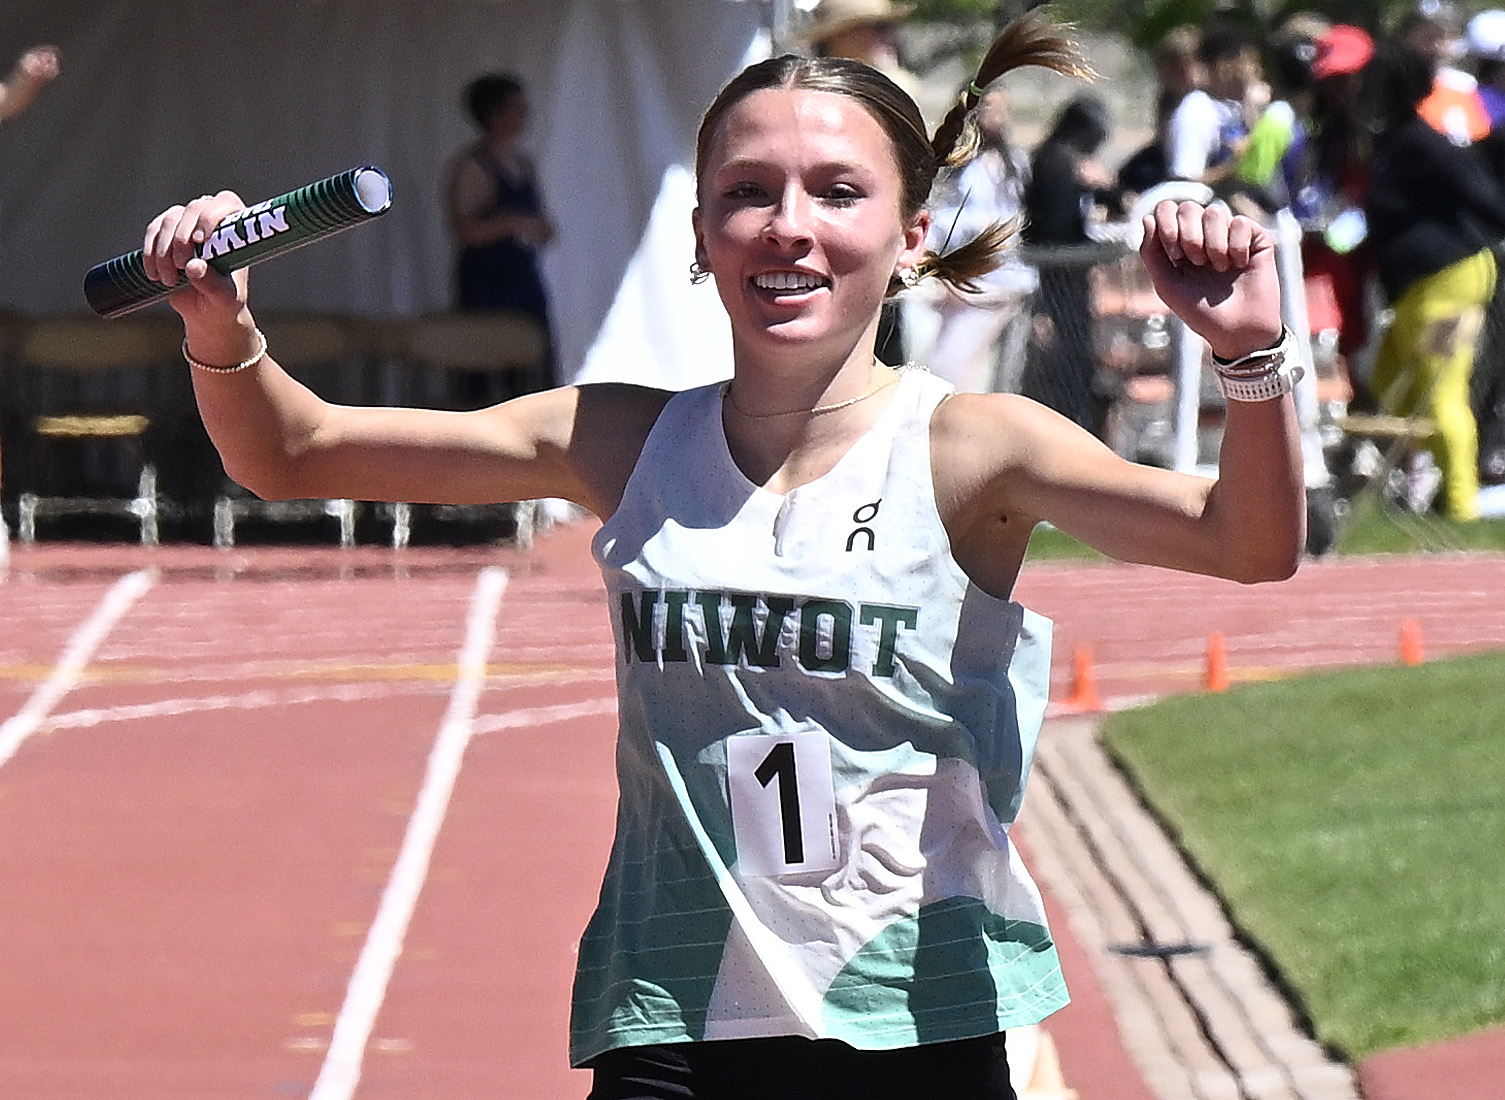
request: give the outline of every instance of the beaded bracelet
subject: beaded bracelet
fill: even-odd
[[[245,360],[232,366],[219,366],[208,364],[197,359],[191,354],[186,336],[182,344],[182,355],[190,367],[210,373],[219,374],[229,374],[246,370],[256,365],[267,355],[268,349],[267,338],[257,327],[254,331],[258,346],[254,354]]]
[[[1214,372],[1225,399],[1246,402],[1270,400],[1292,392],[1304,374],[1304,367],[1298,362],[1291,362],[1295,339],[1289,329],[1284,329],[1280,341],[1273,347],[1256,351],[1231,361],[1225,361],[1214,354],[1212,358]]]

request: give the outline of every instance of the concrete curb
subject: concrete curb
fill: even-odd
[[[1021,820],[1023,839],[1036,854],[1032,870],[1065,910],[1073,934],[1087,950],[1125,1041],[1151,1089],[1163,1100],[1358,1100],[1359,1094],[1351,1068],[1330,1058],[1298,1025],[1290,1007],[1265,976],[1258,959],[1237,940],[1216,898],[1205,889],[1100,747],[1094,717],[1050,719],[1042,735]]]

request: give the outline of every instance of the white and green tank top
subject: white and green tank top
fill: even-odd
[[[777,1035],[839,1038],[858,1048],[880,1049],[978,1036],[1040,1020],[1068,1000],[1039,895],[1007,834],[1018,811],[1048,693],[1050,622],[973,586],[951,555],[933,495],[929,440],[930,416],[952,388],[922,371],[909,370],[876,425],[824,476],[781,497],[752,484],[733,463],[722,430],[719,387],[701,387],[672,397],[652,430],[619,507],[595,538],[618,646],[620,800],[615,838],[598,906],[580,945],[572,1016],[572,1063],[620,1046]]]

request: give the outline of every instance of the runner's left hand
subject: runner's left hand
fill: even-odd
[[[1226,205],[1164,200],[1145,216],[1140,253],[1159,297],[1222,358],[1233,359],[1276,344],[1282,331],[1274,238],[1261,224],[1247,217],[1233,214]]]

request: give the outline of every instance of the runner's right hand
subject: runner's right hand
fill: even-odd
[[[148,224],[143,245],[143,267],[148,278],[170,287],[182,285],[167,301],[189,323],[234,323],[246,307],[248,279],[246,270],[242,269],[229,276],[220,273],[196,255],[196,249],[225,217],[247,205],[234,191],[224,190],[215,195],[205,195],[186,204],[169,207]],[[186,274],[188,281],[184,284],[180,272]]]

